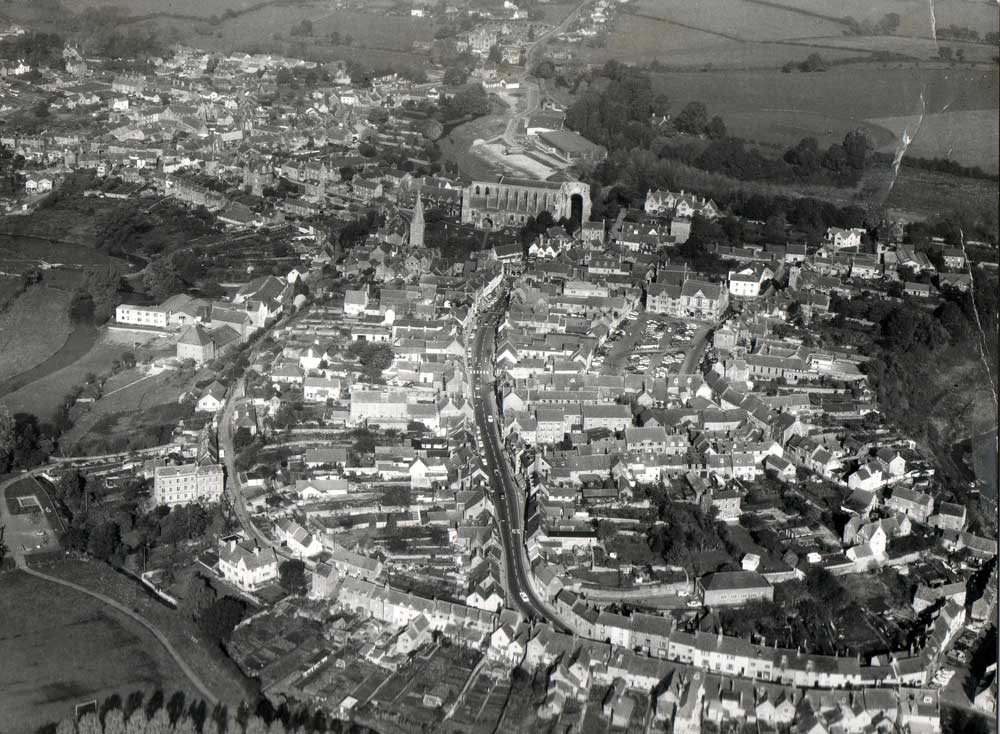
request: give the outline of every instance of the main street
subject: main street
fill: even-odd
[[[494,334],[502,309],[495,308],[482,313],[481,322],[473,340],[471,365],[475,407],[475,417],[481,453],[490,477],[496,521],[504,557],[507,602],[529,618],[546,620],[564,631],[566,627],[551,608],[537,595],[530,580],[527,559],[523,541],[523,527],[524,505],[522,494],[506,456],[499,429],[500,418],[494,393],[492,348]]]
[[[244,379],[240,378],[231,389],[219,419],[218,430],[218,441],[220,450],[224,453],[226,476],[225,490],[236,517],[245,534],[252,539],[262,548],[271,548],[281,558],[289,560],[301,560],[283,546],[276,543],[257,528],[252,519],[249,511],[235,464],[236,455],[233,432],[233,418],[236,407],[243,401]],[[305,565],[311,568],[314,564],[306,559]]]

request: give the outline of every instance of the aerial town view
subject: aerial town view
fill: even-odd
[[[5,0],[0,3],[0,734],[996,734],[998,711],[998,205],[1000,201],[1000,14],[993,0]]]

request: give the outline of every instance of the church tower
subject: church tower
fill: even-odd
[[[409,235],[409,245],[414,248],[423,247],[424,245],[425,224],[424,220],[422,200],[420,193],[418,194],[410,226]]]

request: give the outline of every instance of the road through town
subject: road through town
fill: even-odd
[[[483,312],[481,323],[476,331],[472,348],[472,376],[475,399],[475,418],[481,453],[490,477],[496,519],[506,567],[507,603],[519,610],[529,618],[548,621],[561,630],[567,629],[551,607],[540,598],[532,585],[522,536],[524,509],[523,493],[508,462],[499,430],[500,421],[494,392],[493,371],[493,337],[501,310]]]

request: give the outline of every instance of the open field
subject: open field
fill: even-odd
[[[31,287],[17,298],[0,316],[0,386],[7,379],[28,370],[56,353],[65,342],[72,329],[68,315],[69,293],[39,284]]]
[[[0,261],[6,270],[8,265],[21,263],[35,266],[45,263],[52,265],[63,264],[69,267],[82,267],[105,266],[115,264],[127,267],[125,262],[85,246],[54,242],[41,237],[11,236],[0,234]],[[5,227],[0,222],[0,231]]]
[[[817,52],[824,58],[830,60],[837,59],[842,51],[853,50],[852,57],[859,57],[869,53],[884,52],[898,54],[920,60],[930,61],[939,59],[939,49],[943,46],[948,46],[956,53],[961,50],[965,61],[983,65],[993,65],[992,59],[996,54],[996,47],[985,44],[954,41],[948,40],[939,43],[931,38],[917,38],[897,36],[831,36],[783,42],[782,46],[794,52],[793,44],[804,46],[800,50],[801,56],[792,56],[793,59],[804,58],[808,53]],[[967,68],[956,63],[955,68]],[[807,46],[817,46],[811,51]]]
[[[664,24],[677,24],[736,39],[750,41],[780,40],[790,38],[836,35],[843,31],[843,24],[835,21],[741,0],[701,0],[697,4],[679,0],[641,0],[628,11],[655,24],[659,18]]]
[[[143,413],[156,406],[171,404],[176,405],[180,396],[186,391],[188,381],[175,371],[169,370],[156,375],[146,376],[138,369],[124,371],[104,384],[105,396],[90,405],[76,418],[73,428],[62,436],[62,442],[68,453],[75,456],[88,452],[88,438],[101,441],[121,435],[137,435],[141,433]]]
[[[734,135],[787,147],[807,135],[815,136],[822,145],[841,140],[846,130],[864,126],[883,149],[891,150],[895,145],[895,131],[877,124],[879,120],[946,111],[948,117],[930,125],[950,124],[951,154],[958,160],[984,159],[980,143],[991,133],[982,131],[986,110],[994,113],[1000,100],[996,83],[996,72],[969,68],[957,71],[943,65],[857,64],[837,67],[821,73],[780,74],[773,71],[729,72],[663,72],[652,75],[657,92],[666,92],[676,110],[690,101],[703,101],[711,114],[719,114]],[[983,114],[954,115],[971,111]]]
[[[261,0],[70,0],[65,0],[63,4],[69,9],[77,13],[90,8],[111,7],[119,8],[134,16],[142,16],[154,13],[173,13],[207,18],[212,15],[220,15],[227,10],[238,11],[259,4]]]
[[[601,64],[611,57],[627,63],[645,64],[654,59],[675,69],[690,68],[778,69],[787,61],[800,61],[813,52],[829,60],[864,57],[876,52],[891,52],[926,61],[937,58],[939,48],[933,37],[930,4],[908,0],[881,0],[875,3],[853,0],[832,4],[818,0],[711,0],[690,4],[679,0],[639,0],[624,7],[617,16],[605,48],[577,48],[587,62]],[[982,36],[998,28],[996,9],[988,3],[951,0],[933,4],[938,29],[952,24],[972,28]],[[900,21],[894,35],[857,35],[849,18],[868,24],[878,23],[888,13],[897,13]],[[994,46],[942,40],[941,44],[964,50],[966,60],[993,66]]]
[[[29,412],[35,414],[42,420],[48,420],[54,415],[71,389],[83,383],[85,376],[89,373],[99,374],[109,370],[113,361],[120,358],[125,348],[108,343],[105,339],[99,337],[86,353],[71,363],[4,396],[3,400],[12,413],[21,412]]]
[[[996,181],[958,177],[941,173],[910,168],[903,166],[886,201],[886,207],[896,215],[908,220],[925,217],[937,213],[960,211],[985,212],[991,209],[995,212],[1000,190]]]
[[[913,140],[907,151],[909,155],[930,158],[936,157],[947,158],[968,166],[978,166],[987,171],[997,171],[1000,154],[1000,125],[995,109],[951,111],[924,115],[877,118],[869,122],[891,131],[898,139],[906,129]]]
[[[159,629],[170,642],[176,651],[210,688],[221,701],[233,707],[244,699],[253,700],[253,683],[247,680],[223,651],[217,648],[204,637],[201,631],[183,611],[172,609],[155,600],[135,581],[117,572],[106,564],[92,561],[63,560],[40,569],[47,574],[70,580],[87,588],[102,593],[135,610]],[[150,640],[149,647],[156,643]]]
[[[860,22],[877,22],[886,14],[892,12],[901,16],[897,34],[915,36],[930,35],[931,15],[931,4],[909,0],[841,0],[833,4],[825,0],[774,0],[773,4],[785,5],[790,12],[811,13],[828,16],[841,17],[849,16]],[[937,27],[952,25],[964,26],[978,30],[981,36],[990,31],[997,29],[998,22],[995,4],[965,0],[934,0],[933,9]]]
[[[0,616],[4,621],[0,635],[0,707],[3,711],[3,731],[26,732],[72,713],[76,704],[117,694],[124,698],[135,690],[148,694],[158,689],[166,691],[188,690],[186,678],[158,643],[136,623],[88,596],[17,571],[0,575]]]

